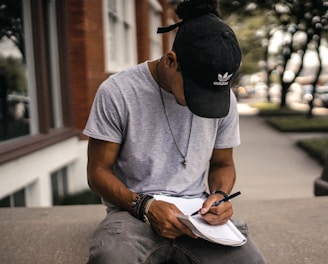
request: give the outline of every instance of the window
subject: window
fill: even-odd
[[[75,135],[72,127],[70,92],[68,88],[67,51],[65,44],[66,37],[65,32],[66,28],[64,12],[66,1],[60,0],[3,0],[0,9],[0,132],[0,163],[31,152],[69,137]],[[57,33],[57,28],[62,29]]]
[[[110,72],[116,72],[121,70],[136,63],[136,47],[135,21],[134,0],[104,0],[104,22],[105,38],[106,70]]]
[[[52,194],[53,204],[59,204],[62,198],[66,196],[68,193],[67,173],[67,171],[66,167],[65,167],[51,174]]]
[[[35,97],[36,91],[34,75],[35,75],[33,51],[33,27],[30,20],[30,1],[14,1],[6,0],[2,10],[5,22],[1,30],[0,40],[1,50],[0,54],[1,96],[0,120],[1,124],[0,141],[4,141],[9,139],[32,134],[37,134],[39,129],[38,122],[38,103]],[[45,30],[46,54],[49,59],[48,72],[49,80],[47,83],[47,94],[52,99],[48,99],[48,112],[49,128],[57,128],[62,126],[61,110],[58,65],[58,53],[55,3],[54,0],[48,0],[45,10]]]
[[[25,189],[22,189],[0,200],[0,207],[25,207],[26,203],[25,202]]]
[[[161,34],[157,34],[157,28],[162,26],[161,19],[161,15],[162,9],[160,5],[159,5],[157,1],[151,0],[150,3],[150,38],[151,46],[150,44],[151,54],[151,59],[156,59],[162,56],[163,49],[162,46],[162,36]]]
[[[29,24],[24,21],[22,1],[11,1],[7,0],[1,8],[1,12],[3,17],[1,25],[0,38],[0,142],[14,138],[30,134],[31,132],[30,102],[28,82],[28,75],[29,69],[27,68],[26,55],[25,35],[24,28]]]

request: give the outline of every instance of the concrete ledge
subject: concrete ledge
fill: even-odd
[[[280,264],[284,263],[297,264],[322,264],[327,262],[328,234],[328,196],[316,197],[308,199],[300,199],[253,201],[244,201],[236,199],[234,203],[235,212],[235,216],[244,219],[248,225],[251,235],[263,251],[270,264]]]
[[[101,205],[88,205],[86,206],[65,206],[46,208],[8,208],[0,209],[0,263],[5,264],[27,264],[31,263],[40,264],[50,263],[63,264],[86,263],[88,256],[89,243],[94,229],[105,215],[105,207]]]
[[[101,205],[88,205],[86,206],[68,206],[45,208],[6,208],[0,209],[0,263],[4,264],[37,263],[59,263],[86,263],[91,235],[95,228],[105,215],[105,208]],[[239,199],[234,200],[235,218],[241,218],[247,222],[252,236],[261,248],[271,264],[291,263],[296,264],[321,264],[327,261],[328,235],[328,209],[328,197],[314,197],[310,199],[302,199],[259,201],[250,201]]]

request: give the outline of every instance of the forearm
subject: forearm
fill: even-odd
[[[115,175],[113,169],[115,163],[120,149],[120,144],[108,142],[91,138],[90,137],[88,147],[88,160],[87,169],[88,183],[91,189],[99,195],[105,200],[123,209],[127,210],[131,210],[132,201],[136,198],[137,194],[129,190]]]
[[[214,225],[218,225],[226,223],[230,219],[233,214],[233,209],[231,203],[223,203],[217,206],[213,207],[213,203],[218,201],[224,198],[225,194],[230,194],[234,184],[235,180],[235,169],[232,159],[229,159],[219,163],[217,159],[216,162],[212,162],[209,171],[208,182],[209,180],[209,188],[211,193],[221,190],[225,193],[219,193],[214,195],[210,195],[205,201],[201,210],[204,220],[210,224]]]
[[[209,188],[210,192],[215,192],[213,191],[219,190],[223,191],[228,194],[230,193],[234,185],[236,177],[236,173],[235,168],[233,162],[232,163],[216,165],[217,166],[211,166],[209,170],[208,180]]]
[[[94,170],[88,170],[88,181],[90,188],[105,200],[121,208],[126,210],[130,210],[131,208],[132,201],[136,198],[137,194],[129,190],[114,174],[111,170],[99,168]]]

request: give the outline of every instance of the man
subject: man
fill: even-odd
[[[237,248],[223,246],[200,239],[175,216],[182,211],[172,203],[154,199],[154,195],[159,195],[188,198],[205,198],[200,213],[205,221],[212,225],[224,224],[230,219],[233,213],[232,205],[229,201],[212,208],[213,203],[230,193],[235,181],[235,169],[232,149],[240,143],[236,100],[230,89],[231,81],[240,64],[241,54],[237,40],[232,30],[216,16],[216,1],[194,1],[190,0],[179,4],[187,10],[203,3],[208,2],[211,10],[184,19],[176,25],[159,31],[164,32],[179,25],[179,29],[172,50],[165,53],[160,60],[146,62],[116,74],[104,81],[97,93],[84,134],[90,136],[88,150],[88,181],[91,189],[100,195],[107,208],[108,214],[97,230],[91,246],[89,263],[163,263],[168,260],[180,263],[264,263],[263,257],[249,237],[247,244]],[[207,195],[207,167],[208,169],[208,187],[211,195]]]

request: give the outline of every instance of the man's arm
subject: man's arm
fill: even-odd
[[[236,174],[234,162],[233,157],[233,151],[232,147],[227,149],[215,149],[213,152],[212,157],[210,161],[208,180],[209,184],[210,192],[213,192],[219,190],[223,191],[228,194],[230,193],[232,189],[235,182]]]
[[[233,157],[233,151],[232,147],[227,149],[214,149],[210,162],[209,173],[208,178],[209,188],[211,193],[219,190],[229,194],[231,191],[235,182],[236,174]],[[231,217],[233,213],[232,204],[228,202],[223,203],[216,207],[210,207],[214,202],[220,200],[225,197],[221,194],[213,194],[204,202],[203,207],[201,211],[205,220],[211,224],[223,224],[228,221]]]
[[[131,191],[114,175],[113,168],[115,162],[120,149],[120,144],[90,138],[88,145],[88,163],[87,167],[88,183],[91,189],[107,201],[120,207],[126,210],[130,210],[132,202],[136,198],[137,194]]]
[[[120,144],[108,142],[90,138],[88,146],[88,164],[87,168],[88,178],[88,183],[91,189],[106,200],[115,205],[120,207],[130,212],[132,203],[138,195],[130,190],[114,175],[113,167],[120,149]],[[182,212],[174,205],[163,201],[154,201],[151,205],[148,212],[148,218],[154,230],[161,236],[168,238],[173,239],[183,234],[185,234],[193,238],[197,238],[188,227],[187,227],[178,220],[174,214]]]

